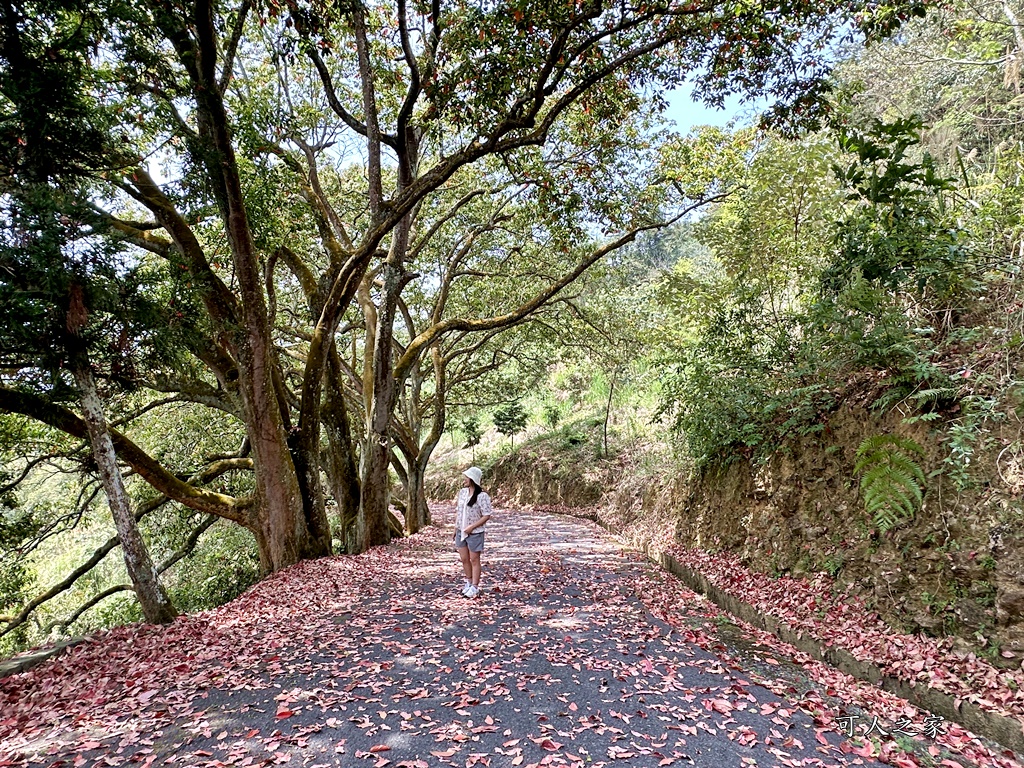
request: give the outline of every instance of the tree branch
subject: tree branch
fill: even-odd
[[[366,118],[366,132],[368,159],[368,195],[371,217],[375,220],[379,218],[383,197],[381,167],[381,142],[382,138],[378,119],[374,77],[364,13],[362,7],[357,4],[352,13],[352,19],[355,35],[359,73],[362,86],[363,105]]]
[[[689,207],[670,220],[635,228],[595,250],[571,271],[556,282],[511,312],[499,316],[477,319],[455,318],[435,323],[410,343],[405,353],[396,365],[394,375],[398,382],[402,382],[413,364],[427,347],[444,334],[457,330],[478,331],[511,326],[517,324],[557,294],[603,257],[635,239],[642,232],[666,227],[706,201],[702,201]]]
[[[108,597],[123,591],[132,591],[133,587],[129,584],[121,584],[109,588],[94,596],[81,606],[68,618],[52,622],[44,628],[42,632],[47,633],[55,627],[60,626],[62,631],[66,631],[74,623],[87,611]],[[196,548],[199,537],[217,521],[216,516],[209,515],[191,533],[182,548],[157,567],[157,573],[162,574],[182,559],[192,553]]]
[[[251,497],[237,498],[206,490],[198,489],[176,477],[119,431],[111,429],[111,435],[117,455],[153,487],[165,495],[189,508],[223,517],[243,525],[247,525],[247,511],[256,501]],[[87,439],[86,423],[70,410],[49,402],[38,395],[0,387],[0,410],[25,415],[80,439]]]
[[[252,4],[251,0],[243,0],[235,19],[228,42],[224,50],[224,61],[220,79],[218,83],[218,88],[221,94],[225,92],[230,82],[233,72],[234,60],[240,40],[244,30],[245,21]]]
[[[417,60],[409,39],[406,0],[397,0],[397,5],[399,28],[401,43],[410,74],[410,84],[397,118],[397,135],[400,147],[406,147],[409,138],[407,134],[410,121],[416,101],[421,91],[421,78]],[[399,148],[400,155],[405,153]]]
[[[89,559],[60,582],[30,602],[14,617],[9,617],[8,624],[0,632],[0,638],[22,625],[38,607],[71,588],[78,579],[94,567],[115,547],[120,543],[119,537],[115,535],[97,549]],[[225,473],[233,470],[250,468],[254,465],[251,459],[241,458],[232,458],[214,461],[190,477],[189,481],[195,483],[208,483]],[[167,495],[159,495],[140,505],[134,514],[137,523],[149,514],[173,499]],[[182,558],[172,558],[160,569],[160,573]]]
[[[96,206],[89,206],[99,215],[102,222],[109,228],[125,235],[125,240],[139,247],[156,254],[167,259],[173,246],[172,242],[152,233],[150,229],[163,228],[160,224],[144,227],[117,218]]]
[[[314,45],[307,37],[305,51],[316,69],[324,86],[328,104],[334,113],[350,128],[363,137],[368,137],[368,130],[366,125],[356,119],[344,107],[339,100],[333,83],[333,79],[322,58],[316,50]],[[393,149],[397,148],[397,140],[393,136],[382,134],[380,140]]]
[[[138,168],[132,174],[132,185],[122,184],[121,188],[148,208],[168,232],[182,256],[188,261],[193,275],[208,289],[203,292],[203,298],[212,317],[224,325],[237,325],[241,322],[239,305],[234,295],[210,267],[203,248],[195,234],[178,210],[144,169]]]

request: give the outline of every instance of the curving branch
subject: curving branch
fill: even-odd
[[[416,56],[411,44],[409,34],[406,0],[397,0],[399,30],[402,48],[410,74],[410,84],[398,116],[398,134],[400,138],[404,137],[415,103],[421,92],[421,76]]]
[[[572,31],[599,16],[603,11],[599,3],[592,3],[556,36],[530,93],[520,99],[508,110],[504,119],[486,136],[477,138],[463,148],[440,160],[426,172],[397,192],[366,234],[363,247],[376,247],[425,196],[438,188],[461,168],[489,155],[499,155],[515,149],[543,145],[556,121],[589,90],[630,64],[665,47],[680,35],[679,31],[654,36],[647,43],[627,50],[590,71],[549,103],[550,97],[555,94],[561,77],[614,34],[635,29],[655,17],[654,11],[622,21],[590,36],[570,51],[568,47]],[[672,11],[667,15],[696,17],[706,9],[696,5]]]
[[[112,230],[120,233],[125,241],[158,255],[165,259],[169,257],[174,246],[171,241],[154,234],[152,230],[162,228],[160,224],[139,223],[129,222],[118,218],[94,205],[89,206],[99,215],[99,223]]]
[[[209,290],[203,291],[203,299],[211,316],[220,323],[231,326],[240,324],[242,308],[234,294],[216,274],[210,265],[200,241],[184,217],[147,172],[141,168],[136,168],[131,174],[131,183],[120,184],[119,188],[148,208],[170,235],[177,249],[188,262],[190,271]]]
[[[93,607],[107,598],[120,592],[134,590],[131,584],[120,584],[109,588],[96,595],[81,606],[67,619],[54,621],[42,628],[42,632],[46,634],[56,627],[60,627],[63,632],[86,612]]]
[[[9,633],[26,622],[40,606],[71,588],[80,578],[91,570],[112,550],[120,543],[119,537],[115,535],[97,549],[83,564],[76,568],[65,578],[25,605],[18,614],[12,617],[0,617],[0,621],[6,621],[8,625],[0,629],[0,638]],[[251,469],[253,465],[251,459],[241,458],[231,458],[213,462],[196,473],[188,480],[192,483],[208,483],[229,471],[241,469]],[[139,522],[146,516],[174,499],[166,495],[158,495],[140,505],[134,514],[135,521]],[[186,555],[175,555],[158,569],[158,573],[164,571]],[[197,534],[193,532],[196,538],[212,524],[212,521]],[[216,514],[210,519],[216,519]]]
[[[274,258],[282,260],[297,280],[310,306],[315,306],[319,288],[316,277],[306,264],[287,246],[281,245],[274,252]]]
[[[456,277],[470,273],[460,270],[460,266],[470,254],[477,239],[486,233],[497,230],[502,223],[511,220],[512,216],[501,213],[519,193],[517,193],[506,198],[500,202],[488,220],[471,230],[463,239],[462,245],[451,256],[446,267],[444,277],[431,314],[431,322],[435,323],[440,322],[447,305],[453,283]],[[519,252],[517,247],[513,252]]]
[[[225,93],[233,75],[234,61],[239,43],[244,30],[246,18],[252,6],[252,0],[244,0],[237,11],[228,41],[224,49],[221,76],[218,82],[218,89],[221,94]]]
[[[20,548],[22,554],[36,549],[45,541],[75,527],[80,521],[87,508],[92,505],[103,489],[102,484],[96,480],[83,484],[73,509],[69,512],[61,515],[49,523]]]
[[[368,199],[371,217],[375,219],[379,218],[383,197],[381,154],[382,132],[379,124],[374,72],[371,57],[371,52],[364,9],[358,5],[354,5],[351,18],[356,41],[357,60],[362,87],[363,107],[366,118],[366,132]],[[399,137],[400,141],[395,144],[396,151],[401,152],[400,144],[403,137]],[[395,219],[395,225],[402,219]]]
[[[119,538],[114,536],[96,550],[87,561],[75,569],[65,578],[40,595],[30,601],[14,617],[4,617],[8,620],[6,626],[0,629],[0,637],[4,636],[23,624],[28,620],[37,608],[71,588],[77,580],[90,571],[112,550],[119,544]],[[142,515],[136,513],[136,520],[141,519]]]
[[[44,634],[57,627],[65,631],[90,609],[112,595],[126,591],[132,591],[133,587],[129,584],[119,584],[111,587],[95,595],[76,609],[74,613],[66,619],[54,621],[47,625],[42,630]],[[182,559],[194,551],[202,534],[212,526],[218,518],[211,515],[205,518],[202,523],[193,530],[183,547],[172,555],[163,563],[157,567],[157,573],[162,574]]]
[[[401,383],[424,350],[444,335],[454,331],[483,331],[499,328],[510,327],[524,321],[527,317],[554,297],[602,258],[634,240],[642,232],[663,228],[678,220],[693,210],[722,196],[718,196],[692,204],[668,220],[634,228],[592,252],[575,267],[547,288],[509,313],[485,318],[452,318],[434,323],[409,344],[406,351],[396,364],[394,374],[397,381]]]
[[[342,269],[345,259],[352,251],[352,244],[343,223],[320,186],[313,148],[297,137],[291,137],[293,141],[301,147],[307,158],[308,170],[289,152],[277,144],[269,143],[264,149],[280,158],[288,168],[298,176],[303,198],[308,204],[313,215],[321,239],[329,255],[332,269],[335,273]],[[293,252],[291,257],[296,258]]]
[[[296,29],[306,37],[305,53],[313,64],[323,84],[328,103],[332,111],[351,129],[363,137],[368,137],[368,131],[367,126],[355,118],[342,104],[337,94],[331,74],[315,46],[305,34],[302,26],[298,23]],[[396,149],[398,144],[396,137],[381,133],[380,140],[389,147]]]
[[[111,435],[117,455],[154,488],[174,500],[192,509],[217,515],[244,525],[248,525],[248,510],[256,503],[252,497],[237,498],[197,488],[175,476],[127,437],[115,429],[111,429]],[[28,416],[79,439],[87,439],[87,430],[85,422],[70,410],[50,402],[36,394],[0,387],[0,410]]]
[[[216,454],[207,456],[205,460],[211,464],[219,461],[231,459],[241,459],[248,458],[251,452],[251,444],[248,436],[245,436],[239,448],[236,452],[225,454]]]
[[[207,393],[191,392],[193,393],[182,392],[171,396],[153,401],[109,423],[111,427],[118,427],[131,422],[148,412],[157,408],[176,403],[193,403],[205,405],[235,415],[235,412],[227,407],[222,398]],[[156,391],[164,391],[155,387],[151,387]]]
[[[487,194],[496,194],[502,191],[501,187],[488,188],[478,188],[471,191],[458,200],[446,214],[435,221],[430,228],[410,249],[408,260],[413,263],[418,257],[420,252],[443,226],[453,219],[463,207],[477,197]]]
[[[344,249],[351,251],[354,247],[353,243],[341,218],[331,204],[328,197],[322,188],[317,167],[315,149],[296,135],[292,140],[300,147],[306,157],[308,169],[306,176],[308,181],[309,189],[313,196],[314,202],[320,213],[332,226],[334,234],[339,238]],[[332,249],[328,255],[334,257],[336,253]]]
[[[26,461],[25,466],[21,472],[15,479],[10,482],[0,486],[0,496],[15,490],[22,481],[28,476],[32,469],[41,464],[63,455],[59,453],[48,453]]]
[[[238,417],[240,412],[224,390],[209,385],[204,382],[195,380],[181,381],[168,376],[163,376],[156,379],[142,382],[145,387],[153,391],[172,395],[172,396],[145,407],[135,414],[133,418],[157,405],[161,405],[177,402],[198,404]],[[232,360],[225,358],[219,359],[212,356],[200,358],[217,374],[224,370],[219,365],[225,365],[229,371],[234,367]],[[120,419],[117,423],[123,423]]]

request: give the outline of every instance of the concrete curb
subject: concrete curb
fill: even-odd
[[[30,651],[0,662],[0,679],[27,671],[60,654],[66,649],[83,642],[86,638],[73,638],[59,643],[52,647]]]
[[[916,706],[957,724],[1024,757],[1024,721],[985,710],[966,700],[957,701],[953,696],[926,686],[919,686],[889,675],[875,663],[858,659],[845,649],[828,646],[822,641],[797,631],[775,618],[764,614],[713,584],[701,574],[682,564],[671,555],[645,546],[643,552],[651,562],[675,576],[693,591],[703,595],[721,608],[745,622],[766,631],[810,656],[862,681],[868,682],[907,700]],[[591,510],[581,510],[581,514],[543,510],[593,521],[613,535],[620,534]]]

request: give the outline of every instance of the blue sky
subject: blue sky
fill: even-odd
[[[704,125],[724,126],[730,119],[737,118],[740,124],[750,124],[758,107],[765,107],[764,101],[753,104],[741,104],[738,96],[727,97],[723,109],[715,109],[698,102],[692,101],[691,90],[688,86],[683,86],[663,94],[670,104],[665,113],[665,118],[674,122],[680,132],[685,133],[693,126]]]

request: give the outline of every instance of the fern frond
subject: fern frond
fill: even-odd
[[[877,528],[884,533],[913,517],[923,504],[923,488],[926,478],[923,470],[914,457],[924,456],[924,449],[913,440],[893,435],[876,435],[865,439],[857,449],[854,471],[860,478],[860,487],[866,510],[872,518]]]
[[[920,484],[924,484],[925,478],[923,471],[917,463],[908,457],[904,456],[891,456],[889,466],[892,472],[906,476],[908,482]]]
[[[945,398],[955,398],[957,391],[955,388],[947,387],[933,388],[919,390],[908,397],[910,399],[919,403],[936,402]]]
[[[881,509],[875,513],[873,519],[874,523],[881,533],[885,533],[898,525],[899,520],[889,509]]]

